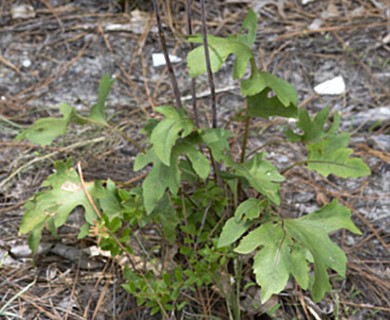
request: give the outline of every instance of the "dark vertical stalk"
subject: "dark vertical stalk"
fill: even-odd
[[[202,0],[200,1],[201,5],[201,11],[202,27],[203,43],[205,51],[205,56],[207,72],[211,95],[212,119],[212,126],[213,128],[217,128],[217,118],[216,101],[215,88],[214,84],[213,75],[211,68],[210,58],[208,44],[207,31],[205,7],[205,2],[206,1]]]
[[[191,86],[192,104],[196,126],[199,127],[199,118],[197,109],[196,90],[196,79],[192,77],[191,82]],[[186,0],[186,7],[187,27],[187,31],[188,35],[192,35],[192,31],[191,10],[191,0]],[[191,51],[194,47],[193,43],[190,43],[190,45]]]
[[[157,0],[153,0],[153,4],[155,9],[157,24],[158,28],[161,47],[165,58],[171,83],[174,93],[176,101],[176,108],[180,109],[182,106],[179,89],[177,83],[176,79],[171,62],[169,56],[166,44],[165,37],[162,26],[161,19],[161,15],[159,7]]]
[[[245,120],[244,135],[242,143],[241,157],[240,160],[241,163],[244,163],[245,159],[246,153],[247,144],[249,131],[250,119],[249,112],[249,108],[247,100],[245,102],[246,106],[245,113]]]

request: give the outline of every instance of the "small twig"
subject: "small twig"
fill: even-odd
[[[210,57],[209,52],[207,33],[206,17],[205,8],[205,2],[206,1],[202,0],[200,1],[201,5],[201,11],[202,27],[203,45],[204,45],[206,65],[207,70],[208,78],[211,94],[212,121],[212,126],[213,128],[217,128],[217,118],[216,101],[215,88],[212,70],[211,69]]]
[[[18,68],[13,64],[6,59],[4,57],[0,56],[0,63],[2,63],[20,75],[23,76],[23,75],[19,69],[20,68]]]
[[[161,47],[165,58],[168,71],[168,72],[173,89],[176,101],[176,108],[180,109],[182,108],[182,104],[181,102],[179,89],[173,69],[169,56],[166,44],[165,37],[161,21],[161,15],[159,7],[157,0],[153,0],[153,4],[155,9],[157,24],[158,28]]]
[[[342,304],[351,306],[364,309],[377,310],[378,310],[390,313],[390,308],[380,306],[376,306],[365,304],[359,304],[343,300],[340,300],[341,305]]]
[[[313,160],[302,160],[304,161],[299,161],[294,163],[283,170],[282,169],[281,173],[283,176],[286,172],[295,167],[298,166],[306,164],[314,163],[323,164],[329,164],[337,166],[344,167],[352,169],[354,167],[349,167],[348,165],[336,163],[336,162],[329,161]]]

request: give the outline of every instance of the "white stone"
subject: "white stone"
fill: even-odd
[[[32,64],[31,60],[27,59],[23,60],[22,63],[23,67],[28,68],[32,65]]]
[[[311,2],[314,2],[316,0],[302,0],[302,5],[305,5]]]
[[[337,76],[337,77],[319,84],[318,85],[314,87],[314,91],[318,94],[323,95],[337,95],[345,93],[346,88],[344,80],[342,76]]]
[[[152,54],[153,66],[156,67],[167,65],[166,64],[165,58],[163,53],[154,53]],[[169,55],[169,60],[170,58],[171,63],[177,63],[181,61],[181,58],[178,57],[173,55]]]

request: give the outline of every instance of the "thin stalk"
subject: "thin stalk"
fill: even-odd
[[[281,172],[282,176],[283,175],[288,171],[295,167],[306,164],[314,163],[323,164],[329,164],[342,167],[347,167],[348,169],[348,166],[344,164],[340,164],[335,162],[330,161],[314,160],[302,160],[304,161],[299,161],[294,163],[283,170]]]
[[[235,320],[237,320],[241,319],[240,298],[241,289],[242,271],[242,266],[241,261],[240,261],[238,256],[236,256],[234,260],[235,278],[236,286],[236,290],[235,294],[232,298],[234,299],[233,308],[233,309]]]
[[[197,107],[196,88],[196,78],[192,78],[191,81],[191,87],[192,105],[194,116],[196,126],[199,127],[199,119]],[[188,36],[193,34],[192,30],[191,11],[191,0],[186,0],[186,12],[187,32]],[[194,45],[195,44],[191,43],[190,42],[190,47],[193,51]]]
[[[206,1],[202,0],[200,1],[201,7],[202,32],[203,39],[203,43],[205,52],[205,56],[207,72],[211,95],[212,120],[212,126],[213,128],[217,128],[217,117],[216,102],[215,87],[214,83],[213,74],[211,68],[210,58],[208,44],[207,30],[205,8],[205,2]]]
[[[246,111],[245,120],[244,135],[242,143],[241,157],[240,160],[241,163],[244,163],[245,159],[247,144],[249,132],[250,118],[250,117],[248,113],[249,109],[247,101],[246,102]]]
[[[183,108],[180,97],[180,93],[174,72],[169,56],[166,44],[165,36],[163,30],[161,19],[161,15],[159,6],[157,2],[157,0],[153,0],[153,4],[155,9],[157,23],[161,47],[165,58],[169,76],[170,77],[170,81],[174,92],[176,103],[176,108],[179,109]]]

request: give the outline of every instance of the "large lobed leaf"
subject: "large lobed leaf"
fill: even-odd
[[[353,150],[347,147],[350,137],[348,133],[340,133],[342,134],[329,136],[314,144],[309,144],[308,147],[309,152],[308,159],[308,168],[317,172],[326,177],[330,174],[333,174],[339,177],[346,178],[356,178],[370,175],[370,170],[366,163],[361,158],[350,157],[353,151]]]
[[[253,267],[257,282],[262,288],[262,302],[267,301],[271,296],[283,290],[291,274],[303,289],[309,288],[309,270],[308,251],[314,260],[314,281],[310,288],[315,302],[320,301],[326,293],[331,290],[327,270],[331,269],[337,272],[340,276],[345,277],[346,259],[344,252],[329,239],[329,233],[343,228],[360,235],[360,232],[350,219],[350,211],[335,200],[320,210],[298,219],[288,219],[277,222],[266,222],[243,238],[235,251],[242,254],[250,253],[261,247],[254,259]],[[225,239],[223,243],[229,243]]]
[[[63,225],[66,221],[69,215],[75,208],[80,206],[84,207],[86,222],[90,224],[96,219],[96,215],[83,190],[80,179],[76,172],[71,166],[71,162],[55,162],[56,173],[52,174],[43,182],[42,186],[49,188],[38,193],[31,199],[27,202],[24,208],[24,214],[20,225],[19,234],[26,234],[31,232],[30,243],[33,253],[36,253],[41,235],[42,229],[46,226],[50,226],[57,228]],[[99,183],[87,183],[87,188],[90,194],[94,197],[100,188]]]
[[[220,70],[224,62],[225,62],[229,55],[234,54],[236,57],[233,68],[233,78],[238,79],[243,77],[246,71],[249,62],[254,60],[253,54],[250,47],[238,40],[231,38],[224,38],[208,35],[208,40],[211,70],[214,73]],[[195,77],[205,73],[207,71],[204,46],[202,45],[192,50],[187,57],[187,62],[190,77]],[[193,36],[188,38],[188,41],[194,43],[203,43],[203,39],[202,36]]]
[[[355,178],[370,175],[370,169],[364,161],[358,158],[351,158],[352,149],[347,148],[350,138],[349,133],[337,133],[339,126],[340,119],[337,113],[334,116],[333,122],[326,129],[326,124],[329,114],[330,108],[326,107],[311,119],[307,111],[303,109],[299,109],[299,120],[297,123],[297,127],[302,130],[302,134],[295,134],[292,130],[288,130],[286,134],[291,141],[300,141],[306,143],[309,152],[308,157],[308,168],[317,172],[326,177],[331,174],[344,178]]]
[[[208,41],[211,70],[214,73],[220,70],[229,55],[234,54],[236,57],[233,68],[233,78],[238,79],[243,77],[246,71],[249,62],[250,60],[253,68],[255,64],[254,57],[251,48],[255,42],[257,26],[257,18],[256,13],[250,9],[242,24],[239,34],[228,38],[224,38],[208,35]],[[204,46],[203,45],[196,48],[189,53],[187,59],[187,63],[189,70],[189,74],[192,78],[207,72]],[[203,37],[199,35],[188,37],[188,42],[203,44]]]
[[[331,232],[341,229],[346,229],[356,234],[362,234],[350,219],[351,213],[347,208],[339,204],[338,201],[335,200],[318,211],[317,211],[299,219],[290,219],[285,221],[285,229],[289,235],[307,249],[309,250],[314,259],[314,281],[311,288],[314,301],[317,302],[321,300],[325,294],[331,290],[331,286],[328,279],[327,269],[331,269],[337,272],[341,277],[345,277],[346,267],[347,260],[344,251],[332,242],[328,235]]]

